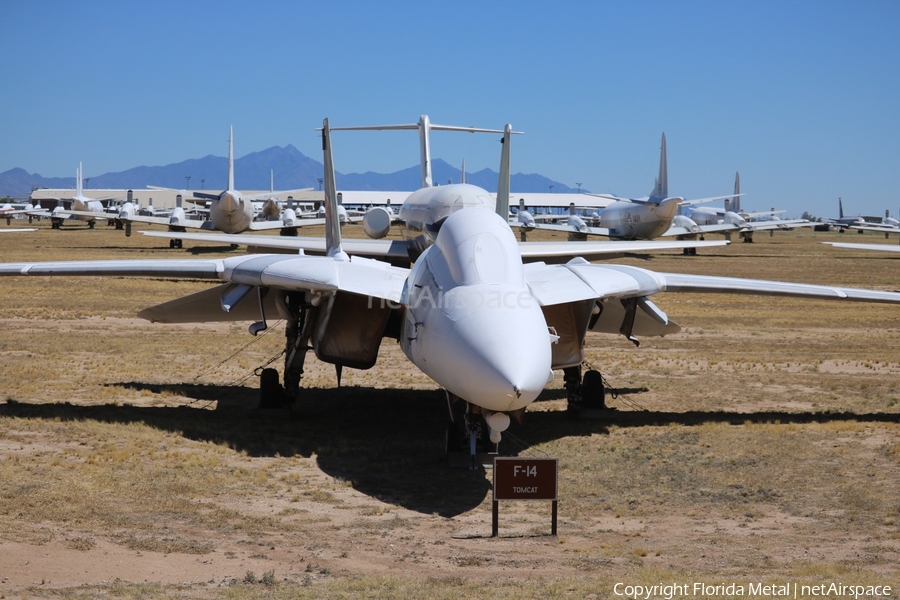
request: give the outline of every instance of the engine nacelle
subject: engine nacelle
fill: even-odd
[[[735,225],[739,227],[743,227],[747,225],[747,221],[740,215],[734,212],[729,211],[725,213],[725,223]]]
[[[127,202],[121,206],[119,211],[118,218],[122,220],[128,220],[132,219],[135,215],[135,208],[134,204],[130,202]]]
[[[567,221],[568,225],[574,228],[576,232],[584,234],[588,233],[588,226],[582,218],[577,216],[573,215],[569,216]]]
[[[172,210],[169,221],[169,225],[180,226],[184,226],[187,219],[185,213],[184,209],[180,207],[177,207]]]
[[[364,231],[369,238],[376,239],[380,239],[386,236],[389,232],[392,220],[392,215],[388,210],[382,207],[373,207],[366,212],[362,222]]]
[[[700,232],[700,228],[696,222],[690,218],[683,215],[676,215],[673,219],[673,226],[679,227],[683,227],[691,233],[696,234]]]
[[[523,210],[519,210],[517,214],[517,218],[522,227],[528,230],[533,230],[536,224],[534,217],[530,212]]]
[[[291,208],[285,208],[282,214],[282,222],[285,227],[295,227],[300,225],[299,220],[296,215],[296,212]]]

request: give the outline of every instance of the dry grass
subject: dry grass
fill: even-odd
[[[644,339],[639,349],[618,337],[590,336],[585,353],[618,390],[619,417],[611,422],[574,422],[565,418],[560,376],[506,440],[502,451],[560,458],[560,538],[549,538],[549,505],[524,503],[503,504],[500,539],[490,540],[490,483],[482,474],[449,470],[441,460],[445,405],[435,385],[409,365],[394,344],[386,343],[374,370],[344,372],[344,389],[335,389],[333,367],[308,360],[304,401],[294,414],[268,417],[246,409],[256,401],[255,381],[230,385],[282,350],[281,328],[251,344],[244,325],[161,326],[133,319],[137,309],[201,289],[208,283],[126,279],[2,279],[0,358],[0,542],[102,565],[109,555],[162,567],[167,555],[185,574],[129,576],[110,561],[108,577],[59,578],[42,588],[39,566],[28,584],[0,582],[0,596],[307,598],[610,597],[615,581],[650,585],[668,581],[841,583],[895,585],[900,581],[900,502],[895,491],[900,469],[900,363],[898,307],[688,294],[653,298],[685,331],[665,339]],[[817,243],[849,236],[795,231],[686,258],[678,254],[623,258],[623,262],[653,269],[900,289],[900,259],[891,255],[836,250]],[[0,236],[3,261],[193,255],[165,248],[165,243],[106,229],[52,231],[42,225],[38,233]],[[219,257],[234,252],[220,247],[199,255]]]

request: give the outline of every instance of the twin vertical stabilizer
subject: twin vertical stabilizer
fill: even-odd
[[[506,221],[509,217],[510,179],[510,148],[512,129],[511,125],[507,124],[504,129],[504,134],[501,141],[502,145],[500,166],[496,205],[496,213]]]
[[[338,208],[335,177],[328,119],[323,120],[322,136],[324,171],[324,197],[326,245],[326,255],[338,259],[349,260],[347,254],[342,250],[340,224],[338,216]]]

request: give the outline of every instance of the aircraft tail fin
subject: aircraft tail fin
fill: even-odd
[[[347,255],[342,251],[340,223],[338,215],[338,207],[335,177],[328,119],[323,120],[322,136],[324,171],[324,192],[325,200],[324,204],[325,214],[326,254],[332,257],[347,260]]]
[[[82,164],[80,161],[77,169],[76,176],[76,197],[80,198],[83,194]]]
[[[735,180],[733,204],[733,212],[740,212],[741,208],[740,203],[740,195],[741,197],[740,188],[740,181],[739,172],[736,172]]]
[[[233,125],[230,126],[229,139],[228,173],[228,191],[234,191],[234,162],[233,139]]]
[[[842,204],[842,200],[839,196],[839,218],[842,219],[844,218],[844,214]]]
[[[509,215],[510,189],[510,151],[512,128],[511,124],[507,124],[504,129],[504,134],[501,141],[502,145],[499,178],[496,205],[496,213],[506,221]]]
[[[658,201],[669,197],[668,191],[667,172],[667,162],[666,139],[665,133],[662,133],[660,159],[659,168],[659,173],[653,190],[650,195],[650,199]]]

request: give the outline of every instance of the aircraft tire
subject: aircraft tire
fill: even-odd
[[[259,409],[268,409],[280,407],[283,401],[283,390],[281,385],[278,371],[275,369],[267,368],[262,370],[260,377],[260,396]]]
[[[589,370],[585,372],[583,379],[582,391],[584,406],[589,409],[605,409],[605,391],[602,376],[600,372],[595,370]]]

